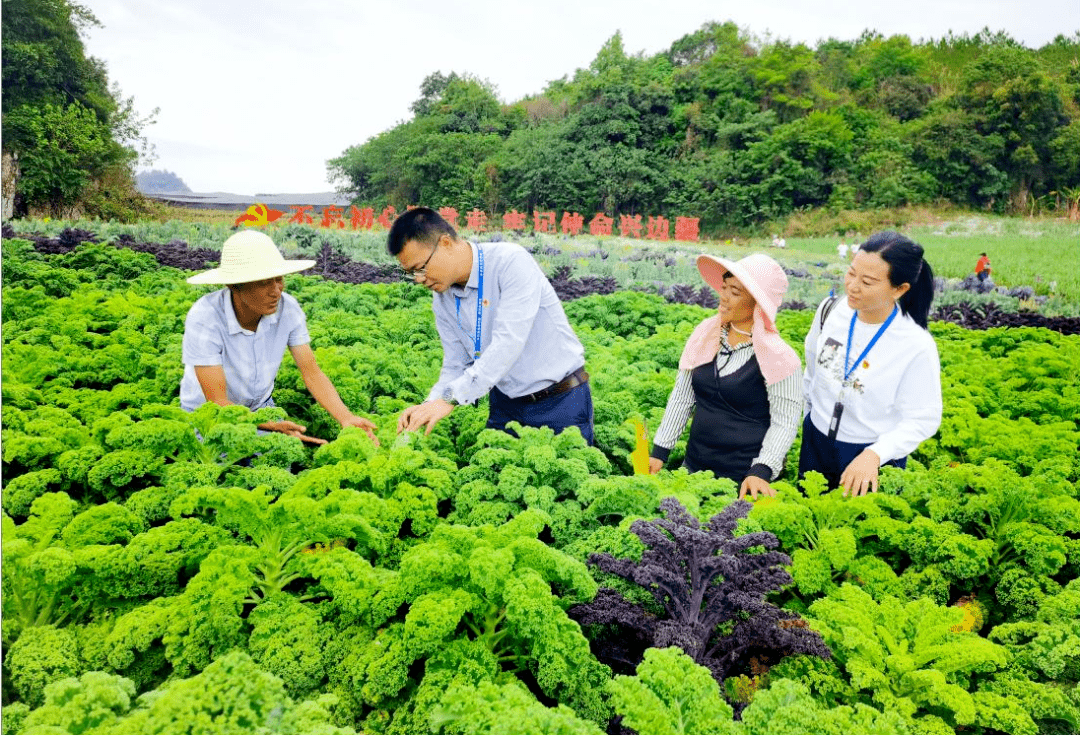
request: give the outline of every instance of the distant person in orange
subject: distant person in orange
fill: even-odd
[[[975,272],[980,282],[984,281],[990,276],[991,268],[990,259],[984,251],[980,256],[980,257],[975,267]]]

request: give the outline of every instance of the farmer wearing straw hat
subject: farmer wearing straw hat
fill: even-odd
[[[797,434],[802,405],[801,362],[797,353],[780,338],[775,325],[776,314],[787,288],[787,278],[778,262],[765,255],[753,254],[736,262],[701,254],[696,261],[703,279],[719,293],[719,313],[701,322],[689,337],[679,362],[679,372],[654,441],[649,470],[654,473],[662,468],[692,413],[693,418],[683,466],[691,472],[706,470],[739,483],[739,497],[776,494],[769,484],[782,472],[784,459]]]
[[[309,393],[344,427],[355,426],[365,430],[377,445],[372,421],[353,414],[343,403],[331,381],[319,367],[312,350],[304,312],[294,297],[284,292],[284,275],[308,269],[316,263],[312,260],[285,260],[269,236],[254,230],[246,230],[230,236],[222,247],[220,267],[189,277],[190,284],[221,284],[227,287],[200,297],[187,313],[182,348],[185,369],[180,388],[181,408],[191,412],[208,400],[220,405],[240,404],[254,410],[274,405],[271,395],[286,346],[290,350]],[[287,420],[259,424],[261,429],[279,432],[318,444],[326,441],[304,435],[306,427]]]

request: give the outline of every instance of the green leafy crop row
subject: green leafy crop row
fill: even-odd
[[[1079,340],[1040,329],[969,331],[932,324],[942,354],[945,418],[939,436],[923,444],[904,471],[886,471],[880,494],[845,500],[812,476],[797,484],[790,461],[774,498],[736,505],[734,485],[677,468],[681,445],[660,475],[635,476],[629,461],[635,417],[657,425],[672,384],[681,344],[706,311],[635,292],[586,297],[566,309],[585,345],[596,407],[597,447],[587,447],[578,433],[519,428],[519,437],[484,429],[486,407],[460,407],[429,436],[396,435],[396,413],[426,395],[441,361],[425,293],[406,284],[354,286],[290,276],[286,286],[306,309],[317,357],[349,406],[377,422],[380,449],[361,430],[342,430],[305,394],[296,367],[286,358],[274,393],[278,408],[255,413],[210,405],[188,415],[177,407],[183,315],[199,293],[169,269],[146,269],[118,282],[107,278],[118,251],[82,261],[6,253],[3,324],[2,573],[4,732],[175,732],[592,733],[625,726],[641,733],[1074,732],[1080,725],[1080,659]],[[617,606],[650,636],[632,661],[611,659]],[[255,423],[286,413],[331,442],[314,450],[285,435],[256,433]],[[799,346],[812,315],[785,311],[778,322],[788,342]],[[60,299],[47,291],[52,275],[72,283]]]

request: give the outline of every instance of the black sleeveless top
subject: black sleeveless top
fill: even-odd
[[[715,359],[695,368],[692,374],[692,386],[695,393],[696,405],[683,465],[691,472],[709,470],[717,477],[727,477],[739,484],[747,476],[753,461],[760,453],[765,435],[770,425],[769,401],[765,382],[755,355],[733,374],[719,377]]]

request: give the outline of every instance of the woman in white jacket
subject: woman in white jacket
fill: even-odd
[[[845,298],[828,298],[820,305],[805,342],[804,392],[806,403],[799,467],[799,477],[812,470],[824,474],[831,487],[843,486],[845,495],[861,495],[878,490],[878,467],[888,464],[905,467],[907,455],[938,430],[942,411],[939,358],[936,343],[926,327],[933,294],[933,274],[920,245],[894,231],[875,234],[862,244],[845,275]]]

